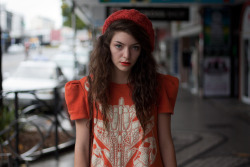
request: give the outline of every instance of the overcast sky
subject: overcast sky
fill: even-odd
[[[29,28],[30,21],[33,17],[40,16],[45,17],[49,19],[54,20],[56,24],[56,28],[60,27],[62,23],[61,10],[61,0],[0,0],[0,1],[1,4],[5,4],[8,11],[12,11],[11,12],[23,15],[25,20],[26,28]]]

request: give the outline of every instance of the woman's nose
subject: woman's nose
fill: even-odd
[[[124,58],[129,59],[130,55],[130,51],[129,48],[125,48],[124,51],[123,56]]]

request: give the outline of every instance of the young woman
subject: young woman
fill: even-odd
[[[104,167],[108,166],[119,167],[144,167],[148,166],[155,167],[176,167],[176,163],[175,152],[171,134],[171,115],[173,112],[178,90],[178,79],[174,77],[157,73],[157,66],[152,54],[154,47],[154,33],[151,21],[143,14],[133,9],[129,10],[120,10],[110,15],[106,20],[103,27],[103,33],[99,38],[91,56],[90,65],[90,75],[81,79],[68,82],[65,87],[66,93],[66,101],[71,119],[75,120],[76,128],[75,161],[75,167],[96,166]]]

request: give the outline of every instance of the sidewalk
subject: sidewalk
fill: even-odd
[[[227,98],[203,99],[193,95],[186,90],[180,88],[175,109],[175,113],[172,118],[172,130],[176,153],[178,167],[249,167],[250,165],[250,111],[250,105],[243,104],[236,99]],[[54,156],[44,157],[34,162],[30,163],[30,167],[73,167],[74,155],[73,148],[61,152],[58,162],[55,160]]]
[[[250,116],[249,118],[250,110],[250,105],[243,104],[238,99],[226,98],[211,98],[203,99],[193,95],[186,90],[180,89],[174,115],[172,118],[172,126],[178,166],[185,167],[245,167],[250,166]]]

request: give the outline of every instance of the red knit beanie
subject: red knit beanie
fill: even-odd
[[[117,20],[123,19],[128,20],[130,20],[134,22],[143,28],[147,33],[150,39],[151,45],[151,51],[155,50],[154,49],[154,32],[151,21],[147,18],[147,16],[134,9],[129,9],[131,10],[122,9],[124,10],[120,10],[113,13],[106,19],[103,26],[102,33],[104,34],[107,29],[111,23]]]

